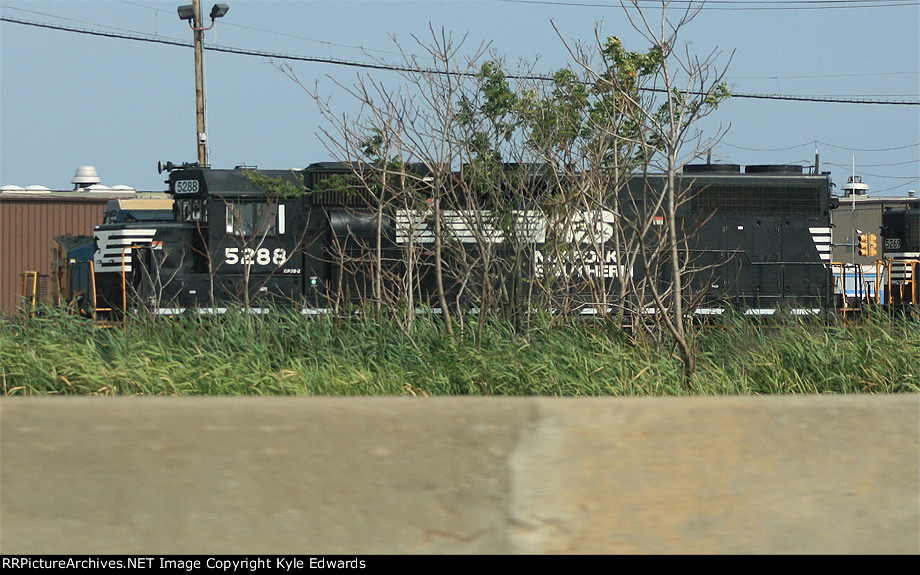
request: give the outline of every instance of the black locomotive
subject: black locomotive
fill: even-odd
[[[918,273],[920,273],[920,203],[913,206],[898,210],[891,209],[883,212],[880,233],[883,239],[883,252],[886,264],[881,272],[881,280],[886,290],[888,303],[896,305],[920,303],[920,288],[918,282]]]
[[[662,174],[638,175],[608,195],[607,204],[568,219],[562,229],[540,202],[552,184],[538,168],[525,168],[536,192],[509,196],[509,226],[471,202],[459,201],[436,186],[452,186],[450,179],[433,181],[419,168],[411,202],[392,201],[356,175],[365,168],[322,162],[301,170],[208,169],[188,164],[169,170],[168,192],[173,201],[173,216],[167,220],[106,223],[95,228],[93,262],[70,275],[84,276],[81,306],[87,313],[139,311],[173,315],[191,310],[223,311],[233,304],[264,311],[279,305],[297,305],[307,314],[383,299],[435,310],[445,304],[476,308],[497,302],[549,306],[581,313],[599,313],[626,306],[635,311],[647,310],[647,303],[622,285],[652,282],[665,294],[670,277],[655,246],[664,227],[656,201],[667,179]],[[687,165],[678,180],[685,199],[676,212],[695,314],[721,313],[730,308],[749,314],[819,313],[835,306],[835,279],[831,269],[831,210],[835,207],[829,175],[808,173],[800,166],[705,165]],[[624,232],[615,224],[619,214],[650,225]],[[483,261],[515,261],[514,269],[497,266],[483,272]],[[623,245],[640,245],[639,257],[625,258]],[[885,244],[901,233],[892,219]]]

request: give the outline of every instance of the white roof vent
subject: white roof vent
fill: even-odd
[[[50,189],[44,186],[38,185],[28,185],[24,190],[24,192],[33,193],[50,193],[51,191]]]
[[[111,191],[115,192],[130,193],[134,193],[136,192],[135,188],[123,184],[119,184],[111,187]]]
[[[79,166],[76,170],[71,183],[75,185],[75,191],[86,187],[92,184],[97,184],[101,182],[96,170],[93,166]]]
[[[21,186],[13,185],[5,185],[0,188],[0,192],[6,192],[10,193],[21,192],[25,190]]]
[[[108,192],[112,189],[107,186],[97,183],[89,185],[82,188],[83,190],[91,192]]]

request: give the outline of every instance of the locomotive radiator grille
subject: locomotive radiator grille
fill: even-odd
[[[691,208],[694,213],[703,214],[767,214],[774,215],[821,214],[820,187],[801,187],[783,188],[767,186],[721,186],[711,185],[692,192]]]

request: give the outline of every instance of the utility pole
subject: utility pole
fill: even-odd
[[[194,37],[195,76],[196,86],[196,115],[198,160],[199,166],[206,168],[209,164],[208,155],[204,74],[203,35],[203,26],[201,14],[200,0],[193,0],[193,6],[195,18],[193,27]]]
[[[198,164],[202,167],[209,167],[209,157],[206,118],[206,101],[204,73],[203,32],[214,27],[216,19],[225,15],[229,9],[226,4],[214,4],[210,14],[211,22],[210,26],[204,27],[201,12],[200,0],[193,0],[192,5],[178,6],[178,13],[181,20],[188,20],[194,34],[195,81],[196,85],[196,137],[198,153]]]

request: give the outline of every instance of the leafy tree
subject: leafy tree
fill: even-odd
[[[496,310],[521,325],[521,312],[537,305],[566,310],[587,300],[619,325],[628,320],[661,344],[669,334],[684,364],[687,384],[695,372],[695,350],[685,322],[694,300],[683,281],[689,265],[685,238],[678,228],[677,208],[685,199],[680,183],[681,166],[702,154],[711,144],[692,130],[698,120],[713,111],[730,93],[715,65],[717,52],[702,58],[678,49],[678,32],[696,16],[700,5],[688,4],[675,12],[670,1],[663,0],[656,26],[636,1],[623,4],[628,18],[650,45],[646,51],[629,51],[618,37],[597,34],[594,44],[565,45],[574,64],[553,74],[548,80],[527,71],[515,75],[483,45],[465,60],[459,56],[463,43],[433,29],[431,44],[418,43],[431,62],[421,67],[418,57],[403,52],[403,84],[395,91],[369,78],[344,89],[363,106],[357,118],[342,118],[317,93],[312,93],[337,131],[324,133],[330,149],[344,162],[368,161],[378,172],[367,184],[394,190],[394,209],[417,210],[417,199],[404,195],[406,180],[421,181],[411,163],[423,164],[428,201],[417,229],[409,230],[410,241],[428,242],[434,255],[431,265],[447,331],[452,334],[453,317],[462,322],[462,297],[478,306],[480,323]],[[665,174],[663,186],[634,193],[636,179],[655,171]],[[532,225],[535,215],[546,222],[546,244],[536,253]],[[602,276],[570,273],[600,259],[606,265]],[[654,324],[636,321],[647,308],[656,310]],[[539,258],[543,258],[540,284],[531,281]],[[629,272],[640,262],[649,273],[635,278]],[[458,226],[468,231],[465,241],[456,235]]]

